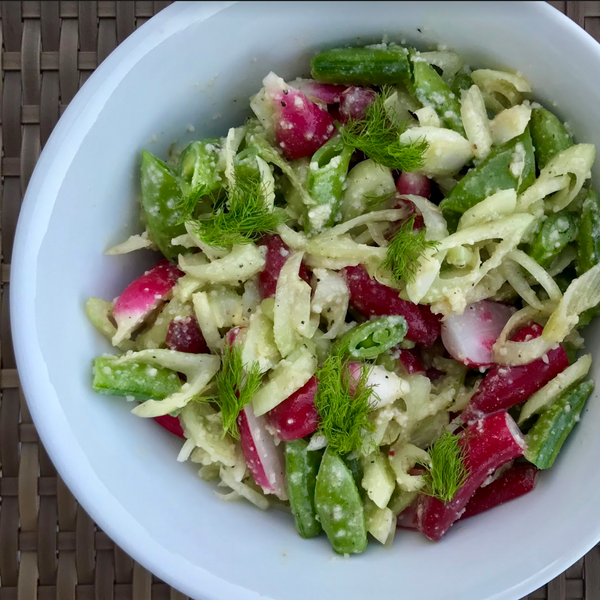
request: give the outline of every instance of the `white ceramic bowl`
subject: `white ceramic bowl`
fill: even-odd
[[[366,554],[346,560],[334,556],[325,538],[300,540],[288,515],[274,511],[264,513],[245,503],[227,504],[214,499],[211,487],[197,478],[193,466],[175,463],[180,443],[153,423],[131,416],[126,401],[95,395],[90,388],[91,359],[109,349],[84,316],[84,302],[92,294],[111,299],[148,263],[149,256],[105,257],[102,250],[138,229],[136,198],[141,148],[164,155],[172,141],[225,134],[228,126],[241,123],[248,111],[248,99],[271,69],[287,79],[307,73],[309,58],[319,48],[378,41],[385,35],[414,44],[443,43],[465,56],[473,65],[506,67],[522,71],[532,81],[537,97],[570,122],[578,141],[599,142],[600,47],[589,35],[545,3],[521,2],[314,2],[203,3],[185,2],[169,7],[131,36],[101,65],[72,102],[50,138],[29,185],[18,228],[13,263],[11,294],[14,339],[21,381],[40,436],[64,480],[87,511],[120,546],[157,575],[194,598],[225,600],[326,598],[330,600],[403,597],[412,600],[517,599],[550,580],[582,556],[600,539],[600,476],[598,472],[600,403],[592,397],[586,414],[551,471],[542,475],[535,493],[457,526],[437,545],[411,533],[399,532],[392,550],[372,544]],[[592,331],[590,347],[599,355]]]

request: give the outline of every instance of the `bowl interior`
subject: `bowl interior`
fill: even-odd
[[[149,252],[121,257],[103,257],[102,250],[140,230],[136,201],[141,148],[164,157],[171,143],[224,134],[229,126],[241,124],[248,113],[248,97],[260,88],[262,79],[271,69],[286,79],[307,74],[310,55],[324,47],[381,41],[382,36],[424,47],[440,43],[455,49],[473,65],[521,70],[532,82],[537,97],[570,123],[578,141],[600,141],[600,120],[595,118],[600,88],[596,77],[600,56],[595,42],[559,13],[535,2],[293,3],[178,3],[165,11],[125,42],[98,70],[71,105],[46,148],[29,187],[20,222],[13,265],[13,327],[20,374],[37,427],[62,476],[94,519],[127,551],[162,578],[195,598],[303,600],[316,592],[330,600],[401,596],[413,599],[459,598],[465,600],[517,598],[541,585],[575,561],[600,538],[598,473],[595,464],[600,445],[595,426],[600,418],[600,402],[592,396],[585,415],[554,468],[542,476],[534,494],[456,526],[442,542],[435,544],[400,530],[391,550],[373,544],[361,558],[345,559],[333,556],[326,539],[300,540],[289,515],[276,511],[262,512],[245,503],[227,504],[215,499],[211,486],[197,479],[193,466],[174,462],[181,443],[153,423],[128,414],[132,406],[121,400],[95,395],[90,388],[91,358],[112,350],[86,320],[83,304],[90,295],[111,299],[155,258]],[[595,325],[588,335],[589,350],[599,351]]]

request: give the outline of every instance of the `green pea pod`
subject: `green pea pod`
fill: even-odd
[[[546,269],[551,263],[565,247],[565,246],[576,238],[578,229],[578,224],[574,214],[565,210],[548,216],[529,249],[529,255]]]
[[[582,207],[578,239],[578,247],[577,268],[579,276],[583,274],[600,262],[600,203],[597,195],[595,191],[590,189],[587,194]]]
[[[316,479],[321,458],[321,453],[306,450],[309,444],[305,441],[300,439],[286,443],[285,450],[286,473],[289,499],[292,512],[294,516],[297,529],[301,537],[308,538],[317,536],[323,530],[316,517],[315,502],[315,493]]]
[[[400,343],[404,338],[408,330],[405,317],[394,315],[371,320],[354,327],[344,334],[333,346],[333,352],[347,353],[356,358],[363,359],[372,359]]]
[[[183,180],[187,182],[192,189],[202,188],[207,194],[220,188],[222,179],[218,168],[221,140],[218,138],[210,138],[204,140],[192,142],[184,149],[179,158],[178,168]]]
[[[463,68],[456,75],[453,81],[451,86],[451,90],[455,95],[458,100],[460,100],[462,92],[467,90],[471,88],[474,83],[470,74]]]
[[[120,396],[130,396],[138,400],[161,400],[178,391],[181,387],[182,383],[177,374],[172,370],[160,367],[156,367],[142,363],[120,363],[117,356],[106,356],[93,359],[93,388],[97,393]]]
[[[519,194],[532,184],[535,179],[535,165],[534,152],[529,127],[523,133],[496,148],[480,163],[466,174],[450,192],[439,206],[446,212],[454,211],[461,214],[497,191],[508,189],[516,189]],[[516,168],[520,164],[522,168]]]
[[[306,182],[308,193],[314,204],[306,207],[305,225],[308,232],[317,233],[327,227],[331,227],[336,221],[340,208],[344,185],[348,172],[349,165],[353,152],[353,148],[345,145],[340,136],[335,136],[324,145],[312,156]]]
[[[552,157],[572,146],[573,142],[563,123],[551,112],[543,108],[536,108],[532,110],[530,127],[535,153],[536,162],[539,170],[543,169]]]
[[[176,208],[182,197],[182,190],[176,175],[165,163],[147,151],[142,152],[141,180],[142,204],[150,238],[158,247],[165,257],[173,260],[184,248],[172,246],[171,239],[186,233],[185,225],[181,222],[182,212]]]
[[[585,381],[566,390],[547,410],[542,413],[537,421],[526,436],[527,449],[524,457],[541,469],[547,469],[551,467],[570,432],[578,421],[587,399],[595,387],[591,381]]]
[[[351,473],[357,486],[360,490],[360,483],[363,477],[363,473],[362,466],[360,460],[356,457],[351,458],[347,457],[343,460]]]
[[[416,55],[411,58],[413,70],[413,84],[409,86],[413,94],[423,105],[432,107],[438,115],[443,127],[453,130],[464,136],[465,132],[462,122],[460,103],[456,96],[433,67],[422,59],[418,60],[420,56]]]
[[[342,459],[334,452],[328,448],[324,454],[317,477],[315,495],[316,510],[322,527],[327,535],[334,550],[341,554],[359,553],[365,550],[367,545],[367,535],[364,511],[360,495],[352,474]]]
[[[410,79],[410,68],[407,50],[400,46],[388,46],[379,48],[367,47],[340,48],[323,51],[316,55],[311,61],[312,78],[322,82],[352,85],[373,85],[392,84],[406,82]]]

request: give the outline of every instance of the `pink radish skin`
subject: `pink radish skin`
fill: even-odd
[[[154,417],[154,420],[165,429],[171,433],[185,440],[185,436],[179,419],[168,414],[163,416]]]
[[[341,94],[339,111],[342,124],[352,120],[358,120],[364,118],[368,106],[374,102],[377,96],[376,92],[369,88],[353,86],[348,88]]]
[[[404,195],[416,195],[428,199],[431,197],[431,189],[430,180],[424,175],[407,172],[402,172],[399,176],[396,182],[396,188],[399,194]]]
[[[457,361],[472,367],[487,367],[493,363],[492,348],[515,309],[505,304],[489,300],[485,300],[474,304],[468,305],[462,315],[454,315],[449,317],[442,323],[441,336],[444,346],[450,355]]]
[[[186,353],[201,354],[208,354],[210,351],[202,334],[195,316],[188,316],[177,320],[172,320],[169,325],[166,338],[166,344],[169,349]]]
[[[234,344],[238,344],[242,343],[244,337],[246,332],[247,328],[238,326],[231,329],[225,334],[225,343],[230,347],[234,345]]]
[[[416,504],[414,503],[407,507],[404,511],[398,515],[397,520],[397,528],[401,529],[412,530],[417,530],[417,517]]]
[[[311,99],[314,98],[328,104],[335,104],[340,103],[342,93],[346,90],[346,86],[340,85],[321,83],[311,79],[302,79],[291,82],[297,90],[306,96]]]
[[[317,430],[319,417],[314,402],[318,380],[313,376],[306,384],[273,409],[267,413],[267,419],[272,428],[276,431],[278,437],[284,441],[292,441],[309,435]]]
[[[291,252],[287,245],[283,241],[279,235],[273,234],[267,234],[261,238],[257,245],[266,247],[265,266],[259,275],[259,287],[263,298],[275,297],[277,283],[281,270]],[[307,269],[303,262],[298,273],[302,279],[310,284],[310,277]]]
[[[460,434],[459,442],[466,454],[466,465],[469,470],[469,474],[464,484],[457,492],[451,502],[445,503],[438,499],[422,494],[417,499],[417,528],[431,540],[438,541],[462,515],[470,499],[488,476],[501,466],[523,454],[525,447],[524,438],[516,424],[507,412],[492,414],[474,423]]]
[[[115,302],[113,313],[113,317],[117,325],[117,331],[113,339],[113,344],[117,344],[129,337],[155,309],[168,299],[174,285],[183,274],[177,267],[164,258],[142,275],[129,284]]]
[[[256,483],[268,494],[274,494],[283,501],[287,499],[283,459],[280,451],[275,445],[273,438],[266,428],[266,418],[255,416],[250,403],[240,413],[237,418],[237,423],[240,434],[241,447],[248,467]]]
[[[409,375],[417,373],[425,373],[425,368],[421,361],[420,357],[415,349],[399,349],[399,359],[407,373]]]
[[[286,84],[282,79],[271,72],[263,81],[267,96],[271,102],[274,110],[274,124],[276,140],[285,157],[290,160],[311,156],[326,142],[334,135],[335,131],[334,121],[326,109],[311,101],[302,93]]]
[[[536,482],[538,470],[534,465],[528,464],[517,464],[507,470],[487,486],[478,489],[469,501],[463,514],[459,520],[463,520],[481,513],[524,495],[528,493],[534,489]]]
[[[487,373],[461,416],[463,422],[469,423],[494,412],[506,410],[526,400],[534,393],[540,389],[569,365],[568,357],[563,347],[559,346],[547,353],[547,363],[542,357],[528,364],[519,366],[509,366],[495,365]],[[535,323],[522,329],[513,337],[513,341],[522,341],[539,337],[543,329],[540,325]]]
[[[398,291],[386,286],[371,278],[364,267],[360,265],[355,267],[346,267],[345,272],[350,292],[350,306],[366,317],[375,316],[400,315],[406,319],[408,326],[407,340],[408,339],[424,346],[431,346],[439,336],[440,330],[439,320],[431,311],[428,306],[420,306],[399,298]]]

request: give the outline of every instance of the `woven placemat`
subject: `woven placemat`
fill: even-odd
[[[9,274],[14,233],[22,197],[41,149],[65,107],[98,64],[134,30],[170,3],[145,1],[96,2],[4,1],[0,3],[1,68],[2,73],[0,117],[2,153],[1,168],[1,293],[0,350],[1,362],[0,439],[0,600],[182,600],[186,597],[167,586],[132,560],[99,529],[77,503],[56,472],[37,436],[19,386],[9,327]],[[565,600],[571,599],[600,600],[600,550],[598,546],[560,577],[530,595],[530,599]],[[559,8],[600,41],[600,2],[551,2]]]

